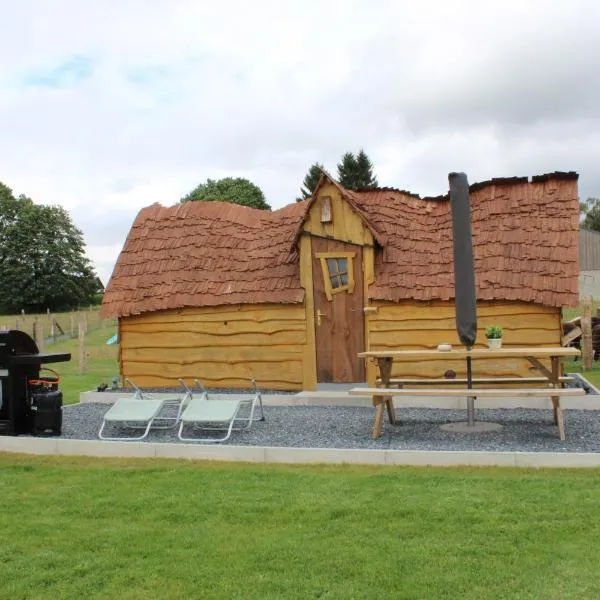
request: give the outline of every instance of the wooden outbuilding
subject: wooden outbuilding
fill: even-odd
[[[141,210],[134,222],[105,293],[101,314],[119,319],[120,373],[143,386],[177,386],[178,377],[199,378],[210,387],[246,387],[252,377],[265,389],[313,390],[320,382],[375,382],[375,366],[357,358],[357,353],[367,349],[436,348],[439,343],[459,344],[455,328],[451,212],[448,197],[424,198],[388,187],[364,192],[349,191],[324,174],[311,199],[270,212],[222,202],[189,202],[168,207],[155,204]],[[504,328],[504,346],[552,346],[561,344],[561,307],[578,305],[578,174],[570,172],[524,178],[494,179],[471,186],[472,226],[476,273],[478,328],[477,346],[485,346],[484,329],[493,324]],[[450,367],[460,377],[465,366],[417,362],[401,365],[403,376],[443,377]],[[528,362],[503,360],[479,366],[478,375],[528,375]]]

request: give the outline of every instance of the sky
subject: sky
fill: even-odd
[[[405,189],[423,196],[447,193],[449,171],[464,171],[471,182],[510,176],[530,176],[559,170],[579,172],[579,197],[600,197],[600,3],[595,0],[512,1],[356,0],[52,0],[0,0],[0,181],[38,203],[63,205],[85,237],[88,255],[105,285],[138,210],[155,202],[170,206],[207,178],[246,177],[258,185],[274,210],[295,201],[308,167],[319,160],[334,175],[342,153],[364,149],[371,159],[380,185]]]

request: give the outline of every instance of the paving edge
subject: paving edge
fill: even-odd
[[[351,396],[346,392],[318,391],[320,392],[301,392],[297,394],[273,394],[263,393],[262,397],[265,405],[270,406],[318,406],[331,405],[373,407],[371,397]],[[531,398],[515,396],[511,398],[484,398],[476,400],[476,408],[483,409],[511,409],[520,408],[549,410],[552,406],[550,398]],[[409,407],[417,408],[466,409],[466,398],[461,397],[451,398],[433,397],[393,397],[393,403],[396,408]],[[562,409],[593,410],[600,410],[600,395],[588,395],[579,397],[566,397],[561,400]],[[113,403],[116,398],[127,397],[132,397],[132,394],[122,393],[88,391],[80,393],[80,403]],[[209,396],[214,399],[225,398],[231,398],[232,394],[220,394],[216,393]],[[173,397],[174,394],[153,393],[154,397]],[[244,396],[250,398],[251,394],[238,394],[238,398]]]
[[[321,463],[338,464],[435,466],[493,466],[539,468],[583,468],[600,467],[600,453],[502,452],[483,452],[352,449],[231,446],[192,444],[126,442],[108,442],[97,440],[72,440],[2,436],[0,440],[0,452],[10,452],[43,455],[78,455],[100,457],[146,458],[163,458],[245,462],[258,463],[317,464]]]

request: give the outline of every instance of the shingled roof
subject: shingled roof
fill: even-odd
[[[477,295],[479,300],[510,300],[532,302],[555,307],[578,305],[578,250],[579,206],[576,173],[553,173],[532,178],[531,183],[525,178],[498,179],[471,185],[470,194]],[[454,283],[451,210],[448,196],[422,199],[410,193],[387,189],[354,193],[360,206],[373,226],[386,238],[387,243],[375,258],[375,282],[369,291],[370,298],[378,300],[446,300],[454,298]]]
[[[141,210],[134,222],[118,260],[103,300],[102,314],[106,316],[124,316],[165,309],[247,303],[297,303],[303,301],[304,291],[300,286],[297,249],[292,245],[298,223],[302,220],[307,203],[296,203],[273,212],[222,202],[192,202],[166,207],[156,204]]]
[[[142,210],[133,224],[106,291],[101,312],[106,316],[126,316],[155,310],[248,303],[299,303],[305,298],[299,279],[299,259],[296,241],[311,201],[305,201],[271,212],[221,202],[190,202],[166,208],[156,204]],[[575,173],[555,173],[531,178],[495,179],[470,186],[477,290],[478,299],[534,302],[550,306],[572,306],[578,303],[578,248],[579,206]],[[408,192],[387,188],[354,193],[337,185],[344,198],[357,210],[378,241],[375,263],[375,283],[368,289],[371,300],[450,300],[454,294],[451,213],[448,197],[422,198]]]

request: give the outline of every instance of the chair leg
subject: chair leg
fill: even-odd
[[[103,440],[108,441],[139,441],[145,438],[148,434],[151,428],[153,422],[152,418],[147,424],[144,429],[143,433],[139,436],[135,437],[129,437],[107,436],[103,434],[107,422],[108,421],[104,420],[98,433],[98,437]]]

